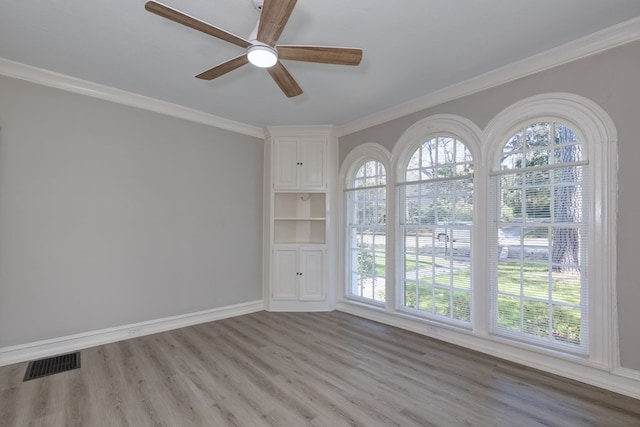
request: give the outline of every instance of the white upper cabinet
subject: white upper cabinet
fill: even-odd
[[[273,141],[273,150],[274,156],[273,160],[274,170],[274,188],[279,189],[296,188],[298,183],[298,176],[299,162],[297,153],[298,139],[278,139]]]
[[[308,189],[316,188],[321,189],[326,189],[325,166],[326,159],[325,156],[327,140],[323,138],[321,139],[304,139],[299,142],[298,147],[298,157],[301,163],[299,171],[299,184],[301,188]]]
[[[288,189],[323,190],[327,189],[326,170],[327,139],[318,137],[298,138],[282,137],[284,138],[274,138],[273,142],[274,188],[279,190]]]

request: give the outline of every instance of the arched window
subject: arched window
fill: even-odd
[[[413,328],[417,317],[423,318],[436,333],[440,324],[447,324],[446,335],[462,343],[469,335],[491,353],[494,344],[499,347],[495,354],[509,354],[509,347],[517,348],[513,356],[553,370],[560,358],[600,369],[615,368],[620,360],[616,344],[615,233],[617,197],[617,134],[613,122],[602,108],[584,97],[563,93],[536,95],[513,104],[493,118],[482,132],[466,118],[446,114],[430,116],[409,127],[398,140],[392,155],[376,144],[364,143],[347,156],[340,177],[346,188],[345,264],[347,298],[385,306],[387,312],[399,314],[393,320]],[[376,299],[375,289],[384,290],[386,285],[386,299]],[[384,240],[395,250],[382,252]],[[536,349],[529,356],[523,349]]]
[[[400,211],[399,216],[402,242],[401,259],[402,270],[400,283],[401,291],[399,308],[421,315],[436,316],[440,321],[471,323],[471,258],[473,215],[473,161],[471,153],[467,146],[453,135],[438,135],[424,140],[409,154],[403,173],[404,182],[399,182]]]
[[[543,120],[525,124],[509,137],[503,148],[499,167],[491,175],[495,211],[493,224],[497,225],[499,239],[495,242],[492,280],[493,328],[495,333],[550,346],[571,347],[576,351],[585,352],[588,335],[588,288],[587,235],[589,228],[589,166],[581,139],[571,127],[561,121]]]
[[[615,342],[615,236],[617,134],[613,123],[605,111],[592,101],[577,95],[561,93],[539,95],[520,101],[503,111],[489,123],[482,137],[488,142],[489,192],[488,236],[490,241],[489,280],[490,304],[488,316],[491,333],[497,337],[511,339],[526,344],[579,356],[596,366],[612,366],[618,358]]]
[[[375,303],[384,303],[386,299],[386,222],[387,216],[387,196],[386,192],[387,178],[386,168],[382,162],[374,159],[365,159],[355,169],[355,173],[350,177],[346,190],[348,249],[348,271],[349,277],[345,296]]]

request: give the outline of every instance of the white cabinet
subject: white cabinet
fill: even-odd
[[[335,196],[332,190],[336,184],[338,141],[331,126],[293,127],[276,127],[267,127],[265,134],[267,141],[265,145],[265,179],[264,186],[265,196],[263,253],[264,295],[265,310],[274,311],[329,311],[335,307],[335,290],[332,286],[336,281],[337,253],[335,219],[331,217],[335,203]]]
[[[324,253],[324,248],[304,248],[299,250],[299,265],[300,269],[299,282],[299,300],[306,301],[325,300],[326,297],[325,286],[326,281],[325,274],[326,269],[324,263],[325,258]]]
[[[326,189],[327,185],[326,178],[326,152],[327,138],[278,138],[273,140],[274,189]]]
[[[271,298],[278,300],[298,300],[298,283],[299,275],[297,249],[279,249],[273,251],[273,272]]]
[[[323,247],[292,247],[273,249],[273,273],[272,300],[278,300],[322,301],[326,298],[325,285],[325,256]]]

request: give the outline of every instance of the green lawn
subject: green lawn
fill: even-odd
[[[470,289],[470,267],[468,262],[439,257],[421,255],[416,258],[405,259],[405,272],[421,271],[420,277],[417,284],[407,282],[405,288],[405,305],[436,314],[466,322],[470,321],[471,306]],[[434,270],[436,275],[431,274]]]
[[[579,307],[581,299],[581,284],[579,272],[550,272],[545,264],[525,263],[521,266],[520,261],[500,261],[498,268],[498,297],[499,325],[508,328],[537,336],[576,344],[580,342],[581,326],[581,311]],[[406,282],[405,291],[405,306],[463,321],[470,321],[471,302],[470,293],[470,279],[471,271],[468,263],[442,257],[420,256],[405,260],[405,272],[413,272],[419,269],[421,278],[415,283],[413,279]],[[375,263],[370,258],[367,270],[375,269],[376,275],[385,277],[385,255],[376,251]],[[428,274],[435,268],[436,276]],[[541,299],[546,301],[535,301]]]
[[[527,263],[523,264],[521,273],[519,262],[501,262],[499,266],[498,287],[499,293],[498,297],[499,325],[511,329],[545,338],[553,338],[554,340],[578,344],[581,338],[581,311],[579,307],[581,300],[581,287],[580,274],[576,272],[561,272],[549,271],[546,265]],[[545,301],[534,301],[535,298],[550,300],[551,304]]]
[[[581,326],[581,311],[579,307],[581,299],[581,285],[579,273],[549,272],[546,265],[531,263],[524,263],[521,268],[519,261],[499,262],[498,271],[498,309],[499,313],[498,324],[504,327],[541,337],[576,344],[580,342]],[[470,268],[454,261],[452,274],[438,274],[420,279],[417,284],[407,282],[405,288],[405,305],[421,310],[464,321],[470,321],[470,294],[467,290],[470,285]],[[452,265],[448,259],[420,256],[406,261],[406,271],[413,271],[417,268],[425,272],[431,271],[433,267],[448,267]],[[454,284],[452,300],[450,283]],[[536,301],[535,299],[551,300],[551,304],[545,301]]]
[[[530,263],[524,263],[522,276],[523,278],[522,289],[523,297],[542,298],[546,299],[550,296],[553,301],[563,303],[572,304],[576,305],[580,303],[580,292],[581,286],[579,273],[549,272],[546,265]],[[520,295],[520,279],[521,275],[520,270],[520,262],[499,262],[499,292],[502,294]],[[552,285],[550,290],[549,287],[550,281]]]

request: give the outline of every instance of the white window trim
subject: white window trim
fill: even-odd
[[[394,183],[401,183],[405,181],[404,174],[411,156],[416,149],[423,143],[434,137],[441,136],[451,136],[465,143],[471,152],[474,160],[474,165],[477,165],[477,161],[481,156],[481,130],[471,121],[463,117],[449,114],[441,114],[428,117],[417,122],[407,129],[400,137],[394,148],[391,156],[394,174]]]
[[[339,175],[338,201],[339,223],[339,238],[341,243],[339,247],[339,269],[342,279],[339,286],[338,293],[341,300],[350,300],[375,308],[383,309],[389,306],[389,301],[394,299],[392,295],[394,286],[390,273],[395,271],[395,257],[393,253],[393,247],[389,248],[389,243],[393,241],[394,236],[390,236],[392,220],[391,198],[392,194],[390,190],[391,171],[390,152],[380,144],[369,142],[359,146],[347,155],[343,162]],[[349,294],[350,278],[348,262],[350,249],[349,244],[347,217],[348,211],[346,190],[351,188],[351,182],[360,166],[365,162],[370,160],[378,161],[385,167],[387,179],[386,189],[387,199],[386,204],[387,208],[385,256],[386,263],[385,292],[386,303],[382,303],[361,299]]]
[[[498,165],[504,144],[524,123],[543,120],[553,120],[567,123],[579,136],[589,159],[589,186],[591,193],[589,243],[589,350],[588,363],[611,370],[615,362],[619,360],[617,340],[616,297],[616,240],[615,236],[617,196],[617,130],[606,112],[591,100],[577,95],[565,93],[549,93],[535,96],[519,101],[501,112],[490,122],[482,135],[482,139],[485,143],[487,165]],[[491,304],[484,305],[486,313],[480,313],[488,326],[491,318]],[[483,210],[484,222],[489,221],[488,210]],[[484,173],[483,178],[487,181],[489,173]]]
[[[389,181],[394,187],[393,196],[394,238],[401,235],[399,219],[397,215],[400,210],[400,189],[405,183],[406,169],[411,157],[421,144],[435,137],[444,136],[450,136],[464,143],[472,154],[474,166],[474,221],[471,268],[472,285],[472,310],[471,328],[474,329],[477,323],[474,306],[478,305],[476,299],[482,296],[482,292],[477,292],[474,280],[482,263],[479,259],[479,251],[475,249],[480,239],[474,234],[478,231],[477,222],[477,212],[479,208],[477,204],[476,176],[481,163],[481,130],[471,121],[463,117],[447,114],[441,114],[431,116],[417,122],[406,130],[399,139],[392,152],[393,176]],[[414,312],[405,309],[401,304],[403,290],[397,285],[394,290],[394,300],[393,311],[401,311]],[[392,240],[394,254],[398,257],[403,251],[403,243],[401,239]],[[402,270],[395,271],[394,284],[402,283],[402,278],[398,276]],[[431,317],[419,315],[428,320],[438,322]],[[480,210],[487,204],[482,200]],[[453,324],[446,323],[451,327]]]

